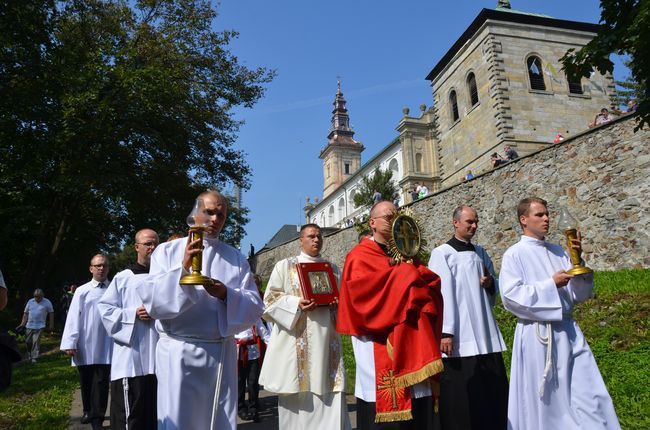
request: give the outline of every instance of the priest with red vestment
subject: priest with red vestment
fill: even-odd
[[[337,329],[340,333],[352,335],[356,364],[357,425],[360,430],[383,428],[381,423],[398,422],[400,428],[434,429],[434,396],[437,392],[437,384],[433,377],[439,374],[443,368],[439,346],[441,338],[443,305],[439,277],[418,260],[395,262],[389,253],[388,244],[391,237],[391,223],[397,210],[393,203],[384,200],[371,208],[369,223],[373,237],[363,239],[346,257],[341,283]]]

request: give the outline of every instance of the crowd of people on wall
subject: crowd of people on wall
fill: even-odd
[[[348,389],[341,334],[350,335],[356,365],[355,394],[357,429],[534,429],[563,428],[620,429],[616,413],[592,353],[571,313],[575,304],[592,297],[593,274],[572,275],[568,250],[546,241],[550,224],[548,202],[536,197],[523,198],[513,211],[522,229],[522,238],[504,253],[498,277],[487,248],[473,242],[479,223],[479,212],[465,203],[450,213],[450,240],[432,250],[428,262],[394,253],[392,222],[399,212],[394,202],[378,200],[369,211],[368,231],[348,253],[342,270],[322,256],[323,238],[318,224],[303,224],[299,235],[300,253],[277,262],[264,289],[260,277],[252,273],[242,253],[218,239],[228,215],[228,201],[216,190],[200,194],[205,231],[203,239],[173,238],[160,245],[158,233],[145,227],[135,234],[136,262],[110,279],[108,257],[98,253],[89,260],[91,280],[75,289],[70,302],[60,347],[78,369],[83,405],[82,422],[101,429],[110,396],[111,429],[236,429],[238,419],[260,422],[259,386],[278,396],[278,429],[351,429],[346,395]],[[38,289],[25,308],[22,324],[29,332],[30,359],[37,360],[39,332],[54,323],[52,305]],[[508,350],[493,312],[496,296],[517,319],[509,382],[502,355]],[[580,235],[569,244],[572,252],[582,253]],[[193,261],[199,253],[203,258],[198,282]],[[304,278],[318,279],[319,289],[308,290]],[[338,292],[323,302],[317,294]],[[0,273],[0,292],[7,290]]]

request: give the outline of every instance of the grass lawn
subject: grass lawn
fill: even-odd
[[[574,312],[574,317],[581,328],[593,352],[615,406],[622,428],[626,430],[650,430],[650,342],[648,338],[648,330],[650,323],[650,269],[595,273],[595,298],[578,305]],[[495,308],[495,314],[509,350],[503,354],[508,372],[510,368],[510,350],[512,346],[516,317],[504,310],[500,303]],[[355,369],[354,358],[349,337],[344,335],[344,358],[347,371],[349,394],[354,392]],[[574,381],[579,384],[589,384],[591,381]]]
[[[70,366],[70,359],[57,352],[46,356],[41,356],[35,364],[24,363],[14,367],[12,383],[8,390],[0,394],[0,429],[14,430],[62,430],[68,427],[69,415],[73,394],[79,384],[77,370]],[[57,350],[60,342],[59,337],[55,335],[43,333],[41,349],[42,353],[52,350]],[[25,347],[23,343],[20,350],[24,353]]]

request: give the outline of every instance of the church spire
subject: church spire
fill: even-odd
[[[337,89],[333,105],[331,123],[331,127],[327,137],[328,141],[327,145],[321,152],[319,158],[323,159],[324,177],[324,198],[338,188],[339,186],[359,169],[361,165],[361,153],[364,149],[363,144],[353,139],[355,133],[351,128],[349,122],[349,117],[346,105],[346,101],[341,90],[341,86],[340,79],[337,79]]]
[[[341,90],[340,79],[337,82],[337,90],[334,102],[334,108],[332,112],[332,123],[330,132],[328,136],[330,140],[336,135],[348,136],[351,138],[354,134],[349,125],[349,117],[346,106],[346,101]]]

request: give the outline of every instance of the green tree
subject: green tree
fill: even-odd
[[[631,72],[632,79],[639,84],[639,104],[638,111],[641,118],[637,128],[642,128],[650,119],[650,0],[601,0],[601,28],[595,38],[579,50],[571,49],[560,59],[569,79],[576,80],[581,77],[588,77],[594,67],[602,74],[613,72],[613,63],[610,58],[611,53],[629,56],[630,60],[629,65]]]
[[[616,100],[617,106],[625,106],[630,99],[636,99],[637,101],[643,97],[642,90],[642,86],[637,82],[636,82],[632,76],[628,76],[622,80],[616,80],[615,83],[617,88],[616,95]],[[624,63],[627,68],[631,68],[631,64],[630,60],[626,60]]]
[[[357,192],[354,196],[354,202],[356,207],[371,207],[374,202],[374,194],[376,190],[381,194],[382,200],[394,201],[398,196],[398,189],[392,178],[393,172],[389,169],[383,171],[378,167],[376,167],[372,174],[364,176],[361,181],[361,184]]]
[[[241,122],[232,115],[234,106],[252,107],[263,94],[265,84],[273,78],[273,71],[243,66],[227,49],[236,32],[212,30],[217,14],[208,0],[118,0],[16,1],[0,0],[0,133],[0,248],[3,272],[23,293],[34,287],[57,288],[62,281],[87,276],[89,256],[99,251],[116,252],[140,227],[150,227],[160,232],[186,232],[184,221],[196,195],[207,188],[223,188],[228,182],[247,190],[251,174],[242,152],[232,147]]]

